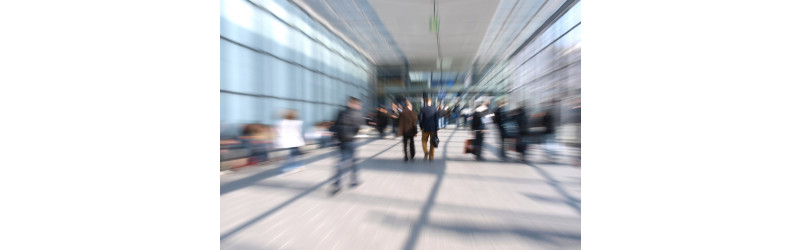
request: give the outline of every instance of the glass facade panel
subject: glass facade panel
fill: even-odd
[[[220,83],[221,121],[228,123],[244,123],[257,122],[271,125],[281,119],[280,111],[289,108],[297,110],[308,130],[316,122],[334,119],[333,115],[344,106],[348,96],[371,96],[371,83],[375,81],[375,66],[354,49],[287,0],[255,0],[251,2],[244,0],[221,0]],[[370,100],[363,100],[366,107],[371,105]]]

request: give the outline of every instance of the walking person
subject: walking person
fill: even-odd
[[[499,154],[502,160],[506,160],[505,146],[505,139],[509,136],[507,132],[508,132],[508,128],[503,125],[506,119],[506,112],[503,110],[506,105],[506,102],[500,102],[498,107],[494,110],[493,122],[499,130]]]
[[[485,103],[480,106],[476,108],[475,112],[473,112],[472,117],[471,128],[474,132],[474,143],[473,152],[475,155],[477,160],[482,161],[485,159],[481,155],[482,151],[483,137],[485,132],[486,132],[484,123],[483,122],[483,117],[485,116],[488,109],[487,107],[487,103]]]
[[[517,124],[518,131],[516,137],[516,150],[520,153],[522,162],[527,162],[526,156],[526,152],[527,146],[524,140],[525,137],[528,136],[528,121],[527,117],[525,113],[525,106],[521,104],[517,109],[513,112],[514,114],[513,118]]]
[[[402,111],[399,116],[399,126],[398,135],[403,136],[404,152],[404,161],[414,160],[415,153],[415,149],[413,140],[416,136],[418,131],[417,128],[417,115],[412,109],[412,105],[410,101],[406,100],[406,105]]]
[[[555,143],[555,131],[553,109],[555,102],[552,102],[550,107],[548,107],[542,115],[542,125],[546,128],[542,137],[543,138],[542,145],[545,155],[546,160],[549,160],[551,153],[549,153],[548,147],[551,143]]]
[[[283,168],[284,173],[288,174],[304,170],[305,168],[301,162],[296,159],[300,154],[299,147],[305,146],[305,142],[302,131],[303,129],[303,121],[297,119],[297,112],[293,110],[289,110],[285,114],[282,120],[278,122],[277,128],[279,133],[278,132],[277,144],[278,148],[286,149],[290,149],[290,155],[285,162]]]
[[[440,104],[436,110],[437,114],[438,125],[438,129],[440,129],[444,127],[444,117],[445,111],[442,104]]]
[[[394,134],[397,139],[398,136],[398,131],[399,115],[400,113],[398,105],[396,103],[392,103],[392,110],[389,112],[392,124],[392,133]]]
[[[378,112],[379,111],[376,115],[376,119],[377,129],[379,133],[379,138],[383,138],[385,134],[384,133],[387,126],[389,117],[387,113],[387,111],[384,106],[380,107],[379,108]]]
[[[340,151],[341,159],[337,165],[331,194],[335,194],[341,190],[341,180],[342,172],[349,168],[351,171],[351,181],[350,186],[355,187],[359,185],[357,174],[357,166],[355,163],[355,139],[360,126],[364,124],[360,111],[362,107],[361,100],[354,97],[350,97],[346,109],[339,113],[335,122],[333,131],[336,131],[336,135],[340,143]]]
[[[461,111],[462,122],[462,126],[467,127],[471,126],[467,123],[467,118],[471,115],[469,107],[463,107]]]
[[[423,160],[433,161],[435,148],[434,145],[434,138],[437,134],[438,129],[437,126],[437,121],[440,117],[438,115],[437,111],[431,104],[430,98],[426,103],[428,105],[420,109],[420,127],[422,130],[422,147],[425,154]]]

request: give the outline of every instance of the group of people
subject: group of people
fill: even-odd
[[[523,104],[511,111],[506,109],[507,103],[501,101],[492,113],[492,121],[499,130],[499,155],[502,160],[507,160],[506,150],[508,145],[511,145],[514,150],[520,153],[520,161],[526,162],[526,152],[528,142],[533,140],[541,143],[552,141],[555,132],[552,109],[530,116],[537,119],[537,124],[532,124],[536,127],[542,127],[543,131],[532,132],[528,129],[533,126],[529,121],[529,116],[526,115]],[[471,113],[462,111],[462,115],[465,123],[468,115],[472,117],[470,128],[474,134],[472,152],[477,160],[485,160],[482,156],[482,150],[484,135],[488,131],[482,119],[490,114],[488,106],[490,102],[484,102]]]
[[[424,154],[423,160],[433,161],[435,157],[435,149],[440,141],[436,132],[445,126],[444,120],[461,113],[465,121],[468,114],[473,117],[470,126],[474,136],[472,151],[478,161],[484,160],[482,153],[483,142],[487,129],[483,121],[484,117],[493,114],[493,121],[500,131],[500,156],[506,161],[506,142],[513,142],[515,150],[521,153],[521,160],[525,161],[526,141],[524,137],[531,135],[528,131],[529,123],[523,106],[510,111],[505,110],[506,103],[500,103],[492,113],[488,108],[489,102],[485,102],[476,108],[467,112],[456,109],[450,112],[444,112],[442,106],[434,107],[430,99],[426,101],[425,106],[420,108],[419,113],[415,112],[411,102],[406,100],[400,105],[393,103],[390,111],[381,105],[370,120],[366,121],[361,112],[362,102],[358,98],[350,97],[346,108],[340,111],[332,124],[325,124],[338,141],[340,157],[333,180],[331,193],[335,194],[342,189],[342,175],[346,172],[350,172],[350,186],[354,187],[360,184],[357,175],[358,170],[354,156],[356,147],[355,143],[356,137],[362,125],[373,125],[378,130],[380,137],[383,137],[388,126],[392,126],[391,133],[403,139],[404,161],[415,161],[415,138],[420,134]],[[299,120],[295,110],[285,112],[283,119],[276,124],[276,147],[289,150],[289,156],[283,166],[284,171],[289,173],[304,170],[304,165],[296,158],[300,153],[299,148],[305,146],[303,131],[303,121]],[[553,134],[553,120],[549,111],[534,116],[545,126],[545,131],[537,134],[546,137]]]
[[[403,136],[404,156],[404,161],[413,161],[416,154],[414,143],[414,139],[418,134],[418,124],[422,132],[422,146],[424,153],[424,160],[434,161],[434,149],[438,146],[437,143],[438,137],[437,132],[440,128],[441,116],[437,109],[431,105],[431,100],[427,100],[426,105],[420,109],[420,115],[413,110],[411,102],[406,99],[404,107],[398,115],[398,128],[396,132],[398,136]]]

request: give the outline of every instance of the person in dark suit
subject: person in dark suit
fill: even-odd
[[[437,110],[431,105],[431,101],[429,98],[426,103],[428,105],[420,109],[419,122],[420,120],[420,126],[422,130],[422,145],[424,153],[424,160],[428,159],[429,161],[433,161],[435,147],[434,146],[434,137],[439,129],[437,122],[440,117],[439,116]]]

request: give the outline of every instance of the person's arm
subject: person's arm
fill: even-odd
[[[421,112],[417,114],[416,119],[417,117],[417,121],[416,124],[418,124],[421,128],[423,127],[422,123],[423,117],[423,113],[421,109]]]

